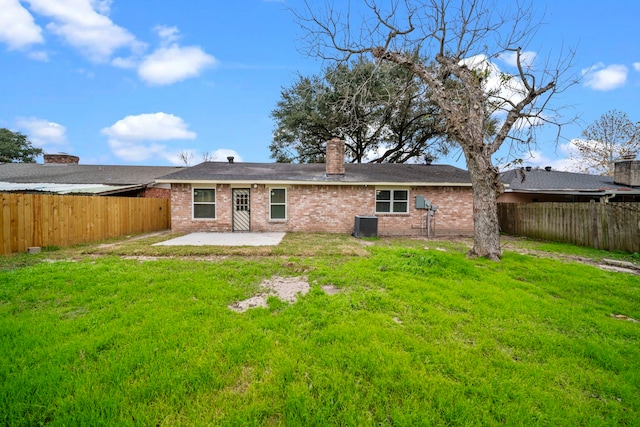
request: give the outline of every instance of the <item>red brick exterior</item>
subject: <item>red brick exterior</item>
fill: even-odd
[[[345,154],[345,142],[337,138],[335,138],[326,142],[326,175],[345,175],[345,170],[344,158]]]
[[[79,157],[71,155],[65,154],[44,154],[43,158],[45,164],[79,164]]]
[[[269,220],[269,194],[270,186],[260,185],[250,188],[251,230],[257,232],[274,231],[352,233],[355,215],[378,216],[378,235],[383,236],[418,235],[425,234],[424,225],[425,210],[415,209],[415,197],[420,195],[439,206],[435,218],[435,235],[460,234],[469,234],[473,232],[472,205],[472,192],[470,187],[409,187],[409,214],[375,214],[375,186],[325,185],[301,185],[273,186],[273,188],[286,188],[287,204],[287,218],[283,220]],[[188,232],[205,231],[214,232],[233,231],[231,185],[221,184],[208,186],[198,185],[197,188],[216,188],[216,219],[192,219],[192,186],[188,184],[172,184],[172,230],[176,232]],[[400,186],[393,188],[408,189]]]
[[[171,199],[171,190],[166,188],[150,187],[146,187],[142,192],[141,197],[150,198],[158,198]]]

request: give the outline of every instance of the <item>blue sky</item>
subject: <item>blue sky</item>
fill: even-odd
[[[193,164],[199,163],[204,152],[222,161],[233,154],[237,161],[270,162],[268,147],[274,127],[270,114],[280,97],[281,88],[291,86],[299,72],[304,75],[319,73],[323,63],[298,52],[301,29],[285,6],[296,7],[301,1],[238,0],[234,1],[191,0],[187,1],[61,0],[0,0],[0,126],[22,132],[47,153],[64,152],[79,156],[82,164],[179,165],[178,152],[193,152]],[[580,83],[559,96],[555,104],[570,106],[566,118],[579,114],[580,121],[563,129],[560,142],[556,145],[554,128],[538,132],[537,146],[527,164],[568,168],[569,140],[580,137],[581,129],[612,108],[626,112],[633,121],[640,121],[640,30],[637,25],[640,2],[623,0],[569,2],[537,0],[535,5],[546,11],[542,28],[528,49],[541,58],[562,44],[577,48],[573,73],[584,76]],[[439,161],[465,167],[458,153]],[[348,2],[335,0],[336,8]]]

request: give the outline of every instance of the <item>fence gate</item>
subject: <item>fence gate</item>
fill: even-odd
[[[250,189],[233,189],[233,231],[250,231]]]

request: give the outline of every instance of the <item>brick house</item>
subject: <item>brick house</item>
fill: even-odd
[[[269,231],[350,233],[354,230],[355,217],[376,217],[378,236],[426,234],[427,227],[435,235],[473,233],[472,187],[468,172],[449,165],[404,164],[353,164],[344,162],[344,142],[336,139],[327,142],[327,164],[248,163],[220,162],[206,162],[157,179],[157,184],[171,184],[172,204],[172,230],[176,232],[207,231],[212,232],[247,231],[264,232]],[[438,207],[435,215],[422,207],[425,199]]]

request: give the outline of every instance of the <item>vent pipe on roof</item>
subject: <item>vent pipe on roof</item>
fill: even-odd
[[[552,167],[550,166],[546,166],[545,169],[547,171],[551,171],[552,169]]]
[[[234,164],[234,156],[228,156],[227,158],[228,162],[232,164],[233,162]]]

